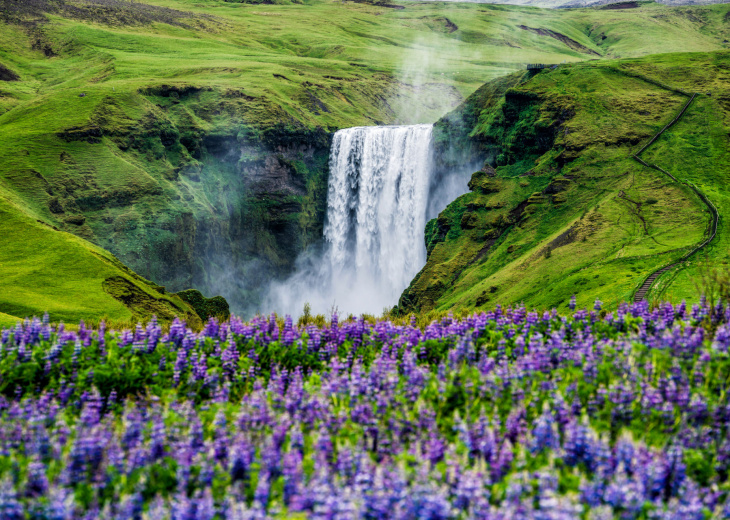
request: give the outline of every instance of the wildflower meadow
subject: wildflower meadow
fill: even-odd
[[[626,304],[607,314],[598,301],[592,310],[535,313],[522,307],[504,308],[459,319],[447,317],[422,328],[360,318],[339,321],[335,314],[325,326],[293,324],[292,318],[258,317],[248,322],[235,318],[222,324],[212,318],[198,334],[178,320],[164,328],[154,320],[133,330],[117,331],[51,324],[36,318],[2,331],[0,361],[0,519],[161,519],[188,520],[290,518],[337,519],[590,519],[691,519],[730,518],[730,403],[728,399],[730,306]]]

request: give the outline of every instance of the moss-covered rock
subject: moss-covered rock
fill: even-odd
[[[124,276],[114,276],[105,279],[102,285],[105,292],[126,306],[137,319],[146,319],[153,315],[162,321],[170,321],[177,317],[185,318],[189,325],[196,328],[200,326],[201,322],[198,316],[190,312],[190,308],[183,304],[186,300],[180,296],[179,300],[173,296],[168,298],[161,298],[153,292],[153,285],[149,285],[151,290],[146,290],[142,284],[136,283]]]
[[[211,298],[207,298],[199,291],[195,289],[190,289],[176,293],[178,297],[190,305],[195,311],[202,321],[206,321],[212,317],[221,320],[227,320],[230,316],[230,311],[228,303],[222,296],[216,296]]]

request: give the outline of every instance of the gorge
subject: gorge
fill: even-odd
[[[728,6],[673,7],[643,2],[629,8],[552,10],[480,4],[409,3],[403,10],[356,3],[311,2],[262,8],[236,2],[151,1],[145,2],[38,1],[32,3],[2,2],[4,45],[0,98],[0,235],[7,237],[0,254],[0,322],[47,312],[55,320],[106,318],[133,322],[158,313],[159,301],[171,314],[194,312],[175,295],[193,287],[206,296],[223,295],[234,314],[300,313],[306,300],[325,314],[333,305],[348,313],[350,304],[325,287],[338,275],[347,291],[391,296],[360,297],[353,311],[379,312],[397,304],[401,314],[488,308],[498,301],[548,307],[564,305],[575,291],[587,303],[599,298],[609,307],[631,296],[645,274],[682,256],[686,248],[701,240],[708,219],[692,196],[628,161],[631,151],[671,119],[683,100],[664,85],[699,94],[690,111],[654,149],[678,167],[671,174],[698,185],[722,212],[724,184],[705,172],[725,172]],[[332,147],[334,138],[367,141],[355,128],[415,124],[433,123],[430,173],[420,169],[418,212],[387,181],[361,178],[362,164],[353,165],[356,181],[331,167],[331,154],[345,161],[349,153]],[[676,300],[694,294],[693,269],[685,269],[658,288]],[[303,298],[293,284],[282,302],[269,287],[317,271],[316,291]],[[329,182],[341,179],[342,227],[328,202]],[[338,260],[360,267],[377,282],[362,285]],[[538,73],[523,71],[526,63],[554,64]],[[413,160],[401,160],[400,169],[417,173]],[[723,262],[725,246],[721,244],[709,256]],[[402,218],[414,224],[413,234],[394,222]]]

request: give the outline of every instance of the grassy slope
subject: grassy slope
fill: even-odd
[[[487,80],[531,62],[562,62],[596,57],[586,52],[575,50],[555,39],[517,28],[521,25],[558,31],[599,55],[627,57],[674,51],[707,51],[725,48],[723,18],[728,6],[667,8],[652,3],[633,10],[547,10],[506,6],[440,3],[408,4],[405,10],[386,9],[364,5],[320,2],[309,5],[256,6],[215,1],[161,0],[149,2],[191,12],[190,29],[157,23],[139,26],[107,25],[50,16],[52,23],[41,26],[40,39],[48,43],[59,56],[47,60],[40,51],[29,49],[29,37],[21,27],[5,25],[0,40],[0,61],[21,75],[22,81],[3,84],[2,106],[5,110],[23,105],[26,120],[41,117],[53,127],[87,120],[92,110],[107,94],[119,97],[154,84],[183,83],[242,90],[255,99],[249,100],[250,123],[278,123],[280,106],[291,118],[309,125],[334,128],[377,122],[432,122],[457,95],[469,94]],[[316,87],[317,95],[330,112],[311,110],[300,96],[309,87]],[[79,92],[88,90],[92,98],[66,105]],[[396,91],[388,87],[395,77],[409,84]],[[40,100],[65,104],[66,111],[53,104],[44,109]],[[416,95],[409,89],[410,83],[422,84]],[[459,28],[449,33],[445,17]],[[396,114],[390,104],[407,110]],[[439,98],[449,94],[445,104]]]
[[[712,269],[727,269],[730,262],[730,235],[728,231],[728,217],[730,213],[730,193],[725,189],[730,183],[730,153],[728,149],[730,137],[730,94],[727,88],[730,77],[728,66],[730,59],[726,57],[724,63],[720,60],[709,60],[695,56],[692,70],[685,69],[677,77],[664,76],[664,81],[672,81],[684,88],[712,95],[699,96],[679,123],[663,136],[647,153],[647,157],[680,179],[692,182],[708,197],[718,210],[720,215],[717,237],[710,246],[692,258],[688,264],[664,275],[651,293],[653,299],[668,298],[676,301],[698,291],[696,289],[707,290],[701,283],[708,266]],[[709,213],[705,212],[704,221],[709,222]]]
[[[78,321],[84,319],[104,317],[117,321],[127,321],[154,313],[162,319],[168,319],[176,315],[184,316],[195,323],[192,309],[179,298],[161,293],[158,288],[133,273],[107,252],[78,237],[56,230],[23,214],[11,201],[0,194],[0,236],[6,237],[0,250],[0,277],[3,289],[0,293],[0,323],[7,325],[18,317],[30,316],[46,310],[54,320]],[[107,279],[121,279],[126,281],[129,291],[138,301],[131,304],[119,301],[101,287]]]
[[[205,156],[196,162],[184,148],[163,146],[160,136],[169,128],[213,135],[231,134],[258,139],[258,132],[282,124],[298,128],[337,128],[361,124],[431,121],[487,80],[531,62],[574,61],[593,57],[586,49],[608,57],[641,55],[672,50],[723,49],[725,7],[668,9],[653,4],[629,11],[556,11],[500,6],[449,4],[408,4],[404,11],[354,4],[315,2],[308,5],[258,6],[211,1],[157,0],[149,3],[192,12],[188,28],[160,23],[126,26],[113,19],[99,22],[50,16],[50,23],[37,25],[31,32],[17,25],[3,25],[0,31],[0,62],[20,75],[21,81],[0,83],[0,185],[11,204],[5,210],[20,222],[25,214],[107,247],[123,244],[122,259],[152,278],[159,271],[144,268],[153,251],[176,241],[168,229],[184,226],[185,215],[214,215],[241,198],[240,176],[230,167]],[[204,89],[179,104],[149,93],[149,88],[163,83]],[[553,38],[517,28],[519,24],[561,32],[586,47],[580,52]],[[275,263],[284,262],[266,234],[252,248]],[[7,245],[31,251],[39,248],[35,240],[18,241],[5,234]],[[75,296],[68,298],[69,312],[88,312],[88,305]],[[129,148],[121,142],[136,132],[146,140],[142,146]],[[101,127],[105,133],[100,142],[88,142],[83,133]],[[61,215],[49,209],[55,199],[72,208]],[[24,312],[42,312],[48,304],[39,299]],[[61,266],[55,279],[77,276]],[[100,197],[108,203],[97,211],[90,202]],[[79,214],[87,219],[81,226],[67,221]],[[69,140],[58,135],[71,129],[78,134]],[[97,312],[122,313],[111,304]],[[56,56],[47,57],[38,49],[50,47]],[[60,241],[58,254],[66,254],[66,242]],[[186,252],[182,249],[169,251],[170,258]],[[55,290],[41,287],[42,293],[51,296]],[[40,270],[53,268],[51,258]],[[195,179],[202,170],[204,183]],[[452,33],[449,21],[459,27]]]
[[[0,327],[9,327],[15,325],[19,320],[19,318],[4,313],[0,313]]]
[[[627,299],[651,271],[678,258],[704,236],[710,216],[692,191],[671,182],[667,177],[630,159],[631,153],[674,117],[687,98],[627,74],[639,74],[683,89],[702,93],[683,119],[646,152],[648,157],[680,178],[691,180],[704,190],[723,216],[730,212],[727,187],[730,52],[700,54],[678,54],[605,64],[597,63],[578,64],[542,72],[516,86],[514,91],[532,94],[532,109],[549,122],[565,118],[559,125],[554,143],[539,154],[518,157],[518,162],[497,167],[495,179],[478,172],[471,180],[475,190],[452,203],[429,229],[440,223],[447,232],[440,243],[437,239],[426,266],[404,296],[423,310],[491,306],[491,302],[524,301],[541,309],[562,305],[575,293],[583,306],[600,297],[610,308]],[[472,139],[487,139],[501,124],[514,131],[513,139],[533,139],[513,121],[504,122],[499,115],[511,104],[487,106],[479,96],[474,97],[486,107],[472,132]],[[697,261],[660,279],[661,295],[676,299],[696,297]],[[727,263],[728,237],[722,217],[717,239],[709,250],[713,264]],[[501,189],[496,193],[485,193],[484,186]],[[518,215],[508,215],[522,201]]]

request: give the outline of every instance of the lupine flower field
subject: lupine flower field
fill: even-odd
[[[730,517],[730,402],[728,398],[730,327],[730,307],[622,305],[617,312],[604,313],[598,301],[593,310],[571,311],[571,316],[530,312],[522,307],[501,309],[461,319],[446,318],[423,329],[361,319],[297,328],[288,317],[282,326],[274,317],[222,323],[210,320],[200,334],[176,320],[165,333],[155,320],[130,331],[89,330],[82,324],[74,332],[35,318],[2,332],[0,345],[0,519],[164,519],[187,520],[289,518],[346,519],[663,519],[694,520]]]

